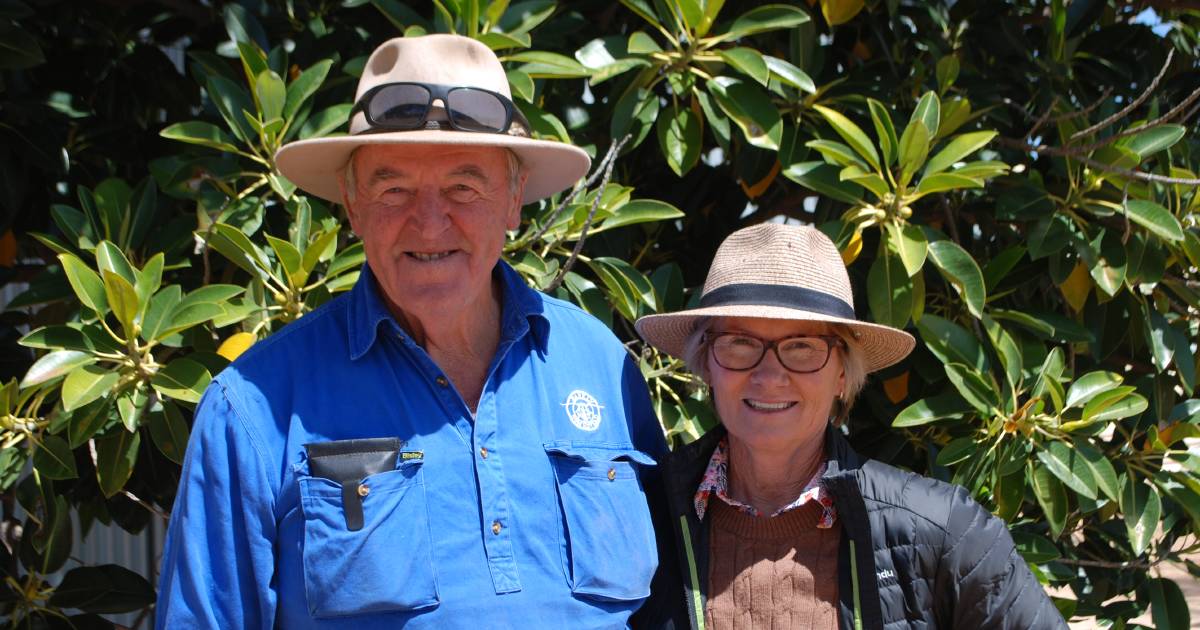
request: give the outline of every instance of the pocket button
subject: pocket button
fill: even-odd
[[[360,497],[365,497],[370,493],[370,488],[365,484],[360,484],[357,489],[357,492]]]
[[[610,468],[607,473],[607,477],[609,481],[614,481],[616,476],[615,468]]]
[[[501,524],[498,520],[494,520],[491,528],[494,535],[499,535],[502,528]]]

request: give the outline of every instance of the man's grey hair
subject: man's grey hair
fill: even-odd
[[[867,374],[865,356],[862,344],[848,325],[829,323],[831,333],[842,339],[845,345],[837,347],[844,374],[844,389],[840,397],[840,403],[835,401],[835,423],[840,424],[844,421],[851,406],[865,385]],[[706,337],[716,317],[700,317],[694,323],[694,328],[685,341],[682,357],[690,371],[701,378],[707,384],[711,383],[711,375],[708,369],[708,361],[709,341]]]
[[[359,146],[352,151],[346,163],[339,171],[339,175],[342,179],[348,201],[355,201],[357,181],[354,166],[355,155],[363,146]],[[510,192],[515,193],[519,187],[523,165],[519,156],[512,149],[504,148],[509,179]]]

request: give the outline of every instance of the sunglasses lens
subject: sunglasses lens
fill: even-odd
[[[467,131],[496,132],[504,130],[508,122],[508,111],[503,102],[495,95],[489,92],[468,88],[458,88],[448,91],[447,104],[451,121],[456,128]]]
[[[391,85],[375,94],[369,104],[369,117],[378,124],[393,128],[405,129],[420,127],[430,106],[430,91],[423,86],[407,84]]]

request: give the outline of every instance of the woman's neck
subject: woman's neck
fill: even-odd
[[[824,452],[824,439],[814,440],[791,449],[773,450],[753,449],[730,435],[729,442],[728,489],[731,497],[754,507],[761,516],[769,516],[796,500],[818,469],[822,461]]]

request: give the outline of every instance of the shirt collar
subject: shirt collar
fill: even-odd
[[[500,281],[502,295],[501,344],[518,339],[530,331],[539,350],[545,352],[549,327],[549,323],[544,314],[541,295],[526,284],[521,276],[505,262],[499,261],[492,271],[492,276]],[[387,307],[369,266],[364,263],[359,279],[351,290],[348,314],[348,344],[351,359],[356,360],[366,354],[378,340],[380,324],[385,324],[393,331],[403,336],[407,335]]]

